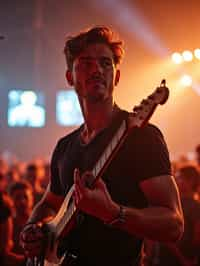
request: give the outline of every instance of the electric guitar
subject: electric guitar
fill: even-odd
[[[140,106],[135,106],[132,113],[131,112],[127,119],[122,121],[121,124],[115,133],[110,142],[96,163],[92,171],[92,176],[94,176],[87,181],[89,187],[92,187],[98,178],[100,178],[106,169],[117,153],[119,149],[123,144],[126,138],[134,128],[143,127],[148,121],[159,104],[163,104],[167,101],[169,94],[169,90],[166,86],[165,80],[162,80],[161,84],[154,92],[141,102]],[[74,184],[67,194],[56,216],[49,222],[44,225],[47,232],[48,238],[47,244],[43,258],[35,258],[31,260],[33,266],[52,266],[61,265],[64,259],[68,255],[66,252],[63,256],[58,256],[58,245],[62,236],[65,230],[65,236],[71,230],[73,222],[79,211],[76,207],[75,203],[72,196],[74,192]],[[30,259],[26,266],[31,265]]]

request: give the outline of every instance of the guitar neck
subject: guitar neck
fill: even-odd
[[[114,135],[99,159],[96,163],[92,171],[92,176],[94,177],[90,180],[89,181],[89,186],[93,186],[98,178],[102,176],[104,172],[111,162],[124,142],[127,136],[129,131],[126,120],[123,120],[117,131]]]
[[[128,129],[126,120],[123,120],[120,125],[117,131],[114,135],[99,159],[92,170],[92,179],[89,180],[88,185],[90,187],[92,187],[95,183],[98,178],[102,176],[103,173],[106,169],[116,154],[126,138],[128,134]],[[53,220],[48,223],[49,226],[53,228],[53,231],[55,232],[57,239],[63,231],[65,227],[69,222],[74,214],[78,211],[73,200],[72,199],[70,203],[70,200],[74,191],[74,185],[73,185],[65,198],[59,211]]]

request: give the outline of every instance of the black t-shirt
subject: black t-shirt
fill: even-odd
[[[149,178],[162,175],[171,175],[171,170],[168,152],[165,142],[161,133],[155,126],[149,124],[142,128],[136,128],[129,134],[124,143],[104,173],[102,178],[105,182],[113,200],[120,204],[137,208],[142,208],[147,207],[148,203],[144,195],[139,186],[140,182]],[[84,215],[83,222],[72,232],[72,237],[68,237],[72,249],[81,256],[81,261],[85,262],[79,265],[115,265],[119,266],[124,265],[133,265],[141,250],[142,240],[121,230],[108,227],[99,220],[89,215]],[[66,195],[73,184],[73,172],[75,167],[79,168],[82,172],[86,170],[92,170],[96,162],[111,140],[114,134],[128,114],[126,111],[120,111],[109,127],[100,132],[88,145],[83,145],[80,140],[80,135],[81,127],[59,141],[53,153],[51,165],[51,191],[59,195]]]

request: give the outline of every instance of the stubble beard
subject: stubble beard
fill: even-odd
[[[85,94],[81,86],[81,84],[77,84],[77,86],[76,91],[79,98],[80,99],[87,101],[89,103],[93,104],[102,103],[106,101],[108,95],[105,92],[106,88],[101,89],[97,87],[96,89],[94,85],[93,89],[94,93],[90,92],[89,93],[85,92]]]

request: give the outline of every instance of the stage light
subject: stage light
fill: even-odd
[[[192,77],[190,75],[186,75],[186,74],[182,76],[180,80],[182,86],[187,87],[191,86],[192,84]]]
[[[35,93],[32,91],[24,91],[21,95],[21,103],[24,105],[30,106],[31,105],[35,105],[36,101],[37,101],[37,97],[36,93]]]
[[[200,60],[200,49],[198,48],[194,50],[194,54],[196,58]]]
[[[62,90],[57,93],[56,102],[56,119],[59,125],[66,126],[77,126],[83,123],[83,118],[79,103],[78,98],[74,90],[69,89],[67,90]]]
[[[193,55],[191,51],[187,50],[182,53],[182,54],[184,61],[188,62],[192,61],[193,57]]]
[[[43,127],[45,124],[45,108],[43,100],[43,94],[40,92],[36,92],[29,90],[15,89],[8,92],[8,126],[13,127]]]
[[[181,64],[183,60],[182,55],[180,53],[176,52],[172,54],[172,61],[176,64]]]

